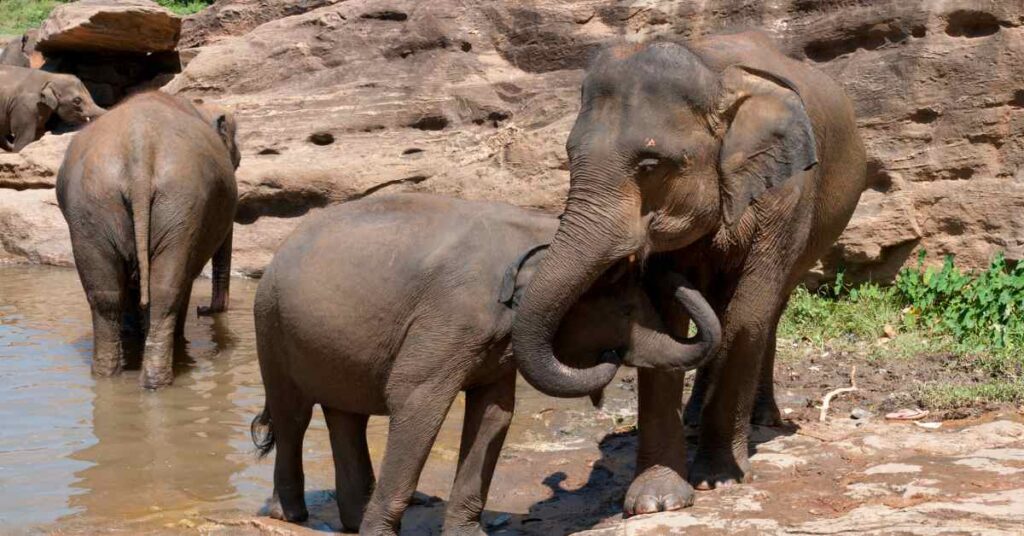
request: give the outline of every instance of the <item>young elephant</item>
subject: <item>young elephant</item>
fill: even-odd
[[[18,152],[27,145],[42,137],[46,123],[55,111],[62,120],[75,125],[86,123],[102,115],[106,110],[96,105],[82,82],[73,75],[51,73],[29,68],[0,65],[0,148],[9,151]]]
[[[233,219],[238,196],[234,173],[239,161],[233,116],[215,107],[195,106],[185,100],[159,92],[136,95],[91,124],[75,137],[68,149],[57,178],[57,199],[69,226],[76,266],[92,311],[94,335],[93,374],[100,376],[112,376],[122,369],[124,354],[122,319],[140,313],[148,327],[143,357],[142,386],[152,389],[172,383],[172,354],[175,335],[182,335],[193,281],[213,256],[213,295],[211,307],[199,310],[201,314],[224,311],[227,305]]]
[[[264,456],[276,445],[273,515],[295,522],[306,519],[301,446],[314,404],[320,404],[326,417],[334,457],[338,506],[346,529],[374,535],[395,534],[433,442],[451,404],[460,390],[466,391],[466,409],[458,467],[445,519],[445,534],[481,534],[480,521],[495,464],[513,413],[515,372],[508,342],[517,299],[559,223],[555,217],[499,203],[462,201],[438,196],[410,194],[376,197],[332,207],[303,223],[282,245],[260,282],[255,305],[258,356],[266,392],[266,408],[253,422],[253,437]],[[696,317],[700,336],[680,342],[664,334],[661,320],[630,263],[624,262],[586,295],[564,319],[554,347],[562,361],[578,364],[614,361],[653,363],[682,370],[698,366],[717,346],[720,328],[710,307],[695,307],[686,281],[670,277],[680,288],[675,297]],[[379,482],[375,483],[365,435],[368,415],[390,415],[389,435]]]

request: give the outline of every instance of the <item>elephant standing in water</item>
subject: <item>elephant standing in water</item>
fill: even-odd
[[[435,438],[458,391],[466,391],[466,406],[458,466],[445,518],[445,534],[481,534],[480,519],[497,459],[512,416],[516,375],[508,345],[516,303],[559,223],[555,217],[499,203],[475,202],[418,194],[373,197],[333,207],[304,222],[283,243],[260,281],[255,307],[258,358],[266,392],[266,408],[253,424],[253,435],[263,455],[276,445],[273,515],[292,521],[306,520],[301,444],[315,404],[321,404],[327,422],[334,459],[338,505],[345,528],[369,535],[396,534]],[[666,272],[663,279],[682,308],[692,314],[700,335],[692,340],[669,337],[631,263],[624,261],[604,276],[569,310],[556,329],[553,351],[568,362],[586,366],[609,358],[600,354],[612,350],[628,364],[689,369],[699,366],[717,349],[721,329],[716,315],[681,276]],[[390,415],[388,441],[376,486],[365,437],[368,415]]]
[[[616,371],[614,362],[581,369],[566,367],[553,356],[550,345],[565,312],[604,272],[626,257],[655,258],[691,278],[720,317],[723,333],[720,351],[698,374],[686,415],[700,423],[698,449],[688,477],[699,489],[742,481],[749,473],[747,442],[750,422],[777,423],[780,419],[771,388],[777,324],[790,294],[802,276],[835,241],[851,217],[865,184],[865,156],[851,105],[840,86],[819,71],[785,56],[761,33],[744,33],[711,37],[685,45],[666,42],[612,46],[602,51],[589,68],[582,86],[581,109],[567,142],[570,165],[570,189],[558,232],[525,294],[511,334],[519,368],[527,380],[541,391],[557,396],[579,396],[604,386]],[[637,473],[625,499],[626,515],[678,508],[689,493],[682,417],[683,373],[662,368],[639,371],[639,445]],[[673,324],[676,333],[685,333],[686,321]]]
[[[193,282],[207,262],[213,257],[213,295],[210,307],[199,309],[201,314],[221,312],[227,307],[233,220],[238,197],[234,173],[240,159],[235,140],[235,122],[230,113],[213,106],[195,105],[183,99],[158,92],[138,94],[98,119],[77,135],[68,148],[57,178],[57,199],[69,227],[76,266],[92,311],[94,342],[92,370],[96,376],[111,376],[123,367],[125,344],[121,325],[127,317],[145,317],[146,335],[141,384],[151,389],[172,384],[173,339],[182,335]]]

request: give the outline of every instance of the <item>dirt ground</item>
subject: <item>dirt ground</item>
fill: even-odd
[[[801,347],[782,352],[776,369],[777,395],[787,422],[783,428],[755,428],[751,443],[753,479],[749,484],[698,493],[695,506],[682,511],[622,519],[621,503],[634,468],[635,376],[627,371],[610,388],[604,409],[565,408],[553,398],[545,409],[526,408],[537,440],[508,444],[503,452],[485,516],[489,534],[586,534],[595,536],[665,534],[1024,534],[1024,408],[984,406],[952,411],[934,411],[918,423],[885,420],[884,413],[913,405],[915,387],[926,381],[972,381],[979,374],[943,356],[924,356],[910,360],[873,361],[854,352],[833,354]],[[212,516],[183,523],[201,534],[315,534],[340,528],[330,491],[309,494],[311,520],[302,527],[262,517]],[[419,492],[403,523],[403,534],[439,534],[447,485],[452,476],[451,469],[426,472],[419,488],[436,494]],[[840,394],[832,402],[827,421],[818,421],[823,394],[849,385],[852,366],[857,365],[857,391]]]

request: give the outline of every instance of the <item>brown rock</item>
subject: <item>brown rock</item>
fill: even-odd
[[[224,37],[243,34],[265,23],[286,17],[302,14],[321,7],[334,4],[345,0],[219,0],[208,8],[188,17],[183,20],[181,37],[179,43],[180,48],[191,48],[205,45]]]
[[[37,49],[47,55],[63,52],[123,52],[146,53],[171,51],[176,47],[181,29],[181,19],[168,10],[149,0],[81,0],[55,7],[40,29]]]
[[[380,192],[415,190],[505,201],[557,211],[562,207],[568,179],[564,143],[577,111],[579,81],[589,53],[608,40],[678,39],[749,26],[762,28],[778,40],[792,56],[826,71],[843,84],[854,102],[869,155],[869,186],[846,232],[812,275],[826,279],[842,266],[852,279],[888,279],[926,247],[935,261],[952,252],[960,265],[976,269],[1001,249],[1014,259],[1024,254],[1024,84],[1024,4],[1012,2],[872,0],[852,2],[825,0],[666,2],[593,0],[504,2],[496,0],[474,2],[394,0],[219,0],[213,7],[187,19],[182,41],[186,66],[164,90],[229,104],[239,115],[243,162],[238,174],[241,195],[239,221],[250,235],[246,253],[254,264],[271,255],[278,232],[321,206]]]

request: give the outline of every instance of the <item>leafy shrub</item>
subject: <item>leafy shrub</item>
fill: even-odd
[[[964,351],[973,352],[993,350],[1019,352],[1024,346],[1024,265],[1009,267],[1002,252],[997,255],[986,270],[976,273],[964,273],[955,267],[951,257],[946,258],[941,269],[923,267],[926,253],[921,252],[916,268],[905,268],[898,275],[895,286],[900,296],[908,306],[906,321],[911,326],[917,325],[938,333],[947,333],[953,336]]]
[[[850,341],[873,341],[884,335],[884,329],[887,324],[896,325],[900,324],[902,304],[895,290],[872,283],[849,287],[845,282],[841,271],[832,285],[820,287],[817,291],[811,291],[802,286],[797,288],[792,295],[779,327],[779,335],[785,338],[805,338],[818,345],[839,339]]]

